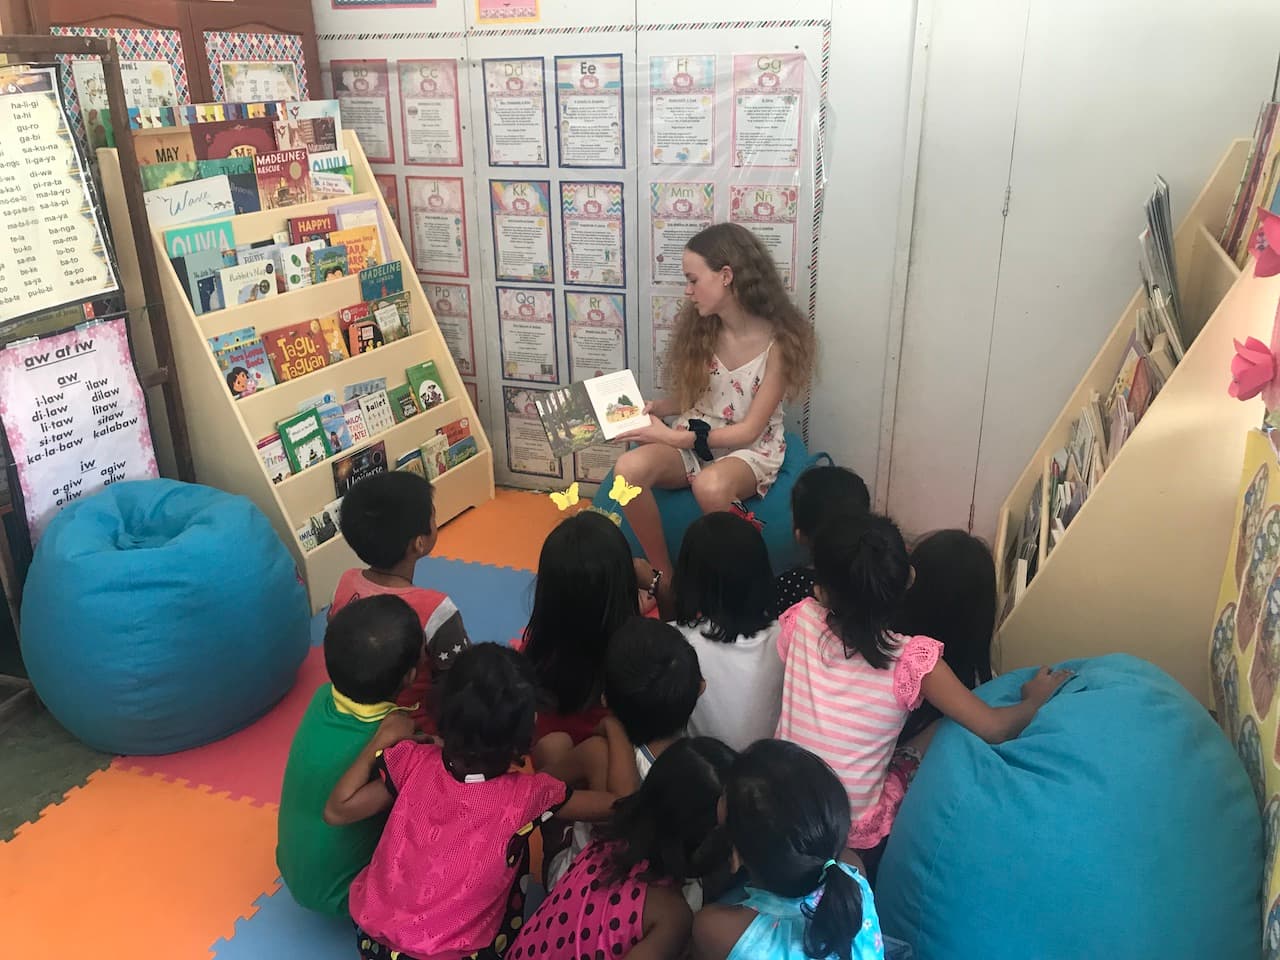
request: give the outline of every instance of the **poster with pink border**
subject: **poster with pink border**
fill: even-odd
[[[405,162],[410,165],[461,166],[463,162],[457,62],[451,59],[400,60],[398,66],[401,100],[401,122]]]
[[[390,82],[388,62],[384,59],[335,59],[330,62],[330,73],[334,97],[338,100],[344,129],[352,130],[357,134],[368,161],[372,163],[395,163],[395,152],[391,126]]]
[[[408,196],[412,256],[415,268],[419,273],[429,273],[443,276],[466,277],[469,273],[469,263],[465,203],[465,186],[462,177],[422,177],[408,176],[406,180]]]
[[[804,53],[734,55],[733,61],[733,103],[731,153],[734,167],[760,167],[793,168],[799,166],[805,59]]]
[[[159,477],[144,397],[135,369],[123,316],[40,339],[20,342],[0,351],[0,416],[17,471],[33,544],[61,508],[116,482]]]
[[[464,377],[472,377],[476,375],[475,349],[470,287],[465,284],[455,284],[428,282],[423,284],[424,292],[432,308],[437,324],[454,360],[460,375]]]
[[[792,186],[748,185],[730,185],[730,221],[746,226],[762,241],[772,256],[785,286],[790,290],[795,290],[795,276],[797,233],[798,189]]]
[[[399,193],[397,179],[394,174],[374,173],[373,178],[377,184],[382,195],[397,231],[403,233],[401,221],[401,213],[399,201]]]

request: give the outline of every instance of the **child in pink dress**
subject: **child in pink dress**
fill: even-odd
[[[884,516],[847,516],[828,523],[815,537],[812,545],[816,597],[802,601],[782,615],[779,643],[784,669],[782,708],[776,736],[811,750],[832,766],[848,793],[853,817],[847,845],[857,851],[872,851],[887,837],[906,789],[906,780],[889,772],[896,741],[909,715],[923,700],[992,744],[1016,737],[1071,673],[1043,668],[1024,686],[1022,703],[995,709],[976,697],[941,658],[942,644],[929,637],[896,634],[887,629],[913,578],[906,547],[898,528]]]
[[[544,774],[523,775],[511,769],[528,751],[533,737],[536,684],[531,667],[520,653],[494,644],[481,644],[463,651],[445,678],[439,720],[443,746],[414,741],[409,719],[394,713],[335,787],[324,810],[325,821],[333,825],[355,822],[390,808],[386,826],[371,862],[351,883],[349,904],[362,960],[456,960],[500,957],[513,939],[524,910],[518,882],[527,865],[529,834],[554,813],[576,820],[604,820],[615,798],[606,792],[572,792],[559,780]]]

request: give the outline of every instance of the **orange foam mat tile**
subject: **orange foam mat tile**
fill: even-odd
[[[108,958],[163,957],[173,960],[205,960],[213,955],[209,945],[234,933],[236,920],[253,914],[258,897],[275,889],[278,872],[274,862],[277,810],[152,776],[112,768],[92,774],[85,786],[72,789],[60,804],[45,809],[37,822],[22,826],[12,841],[0,845],[0,917],[5,917],[3,956],[51,956]]]
[[[547,494],[498,488],[495,499],[462,514],[440,528],[439,538],[433,554],[443,558],[474,562],[520,570],[536,571],[538,558],[545,537],[559,522],[562,516]]]

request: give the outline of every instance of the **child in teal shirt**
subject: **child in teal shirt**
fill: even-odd
[[[332,682],[319,687],[304,715],[293,740],[285,772],[278,821],[277,866],[290,893],[301,906],[325,914],[348,917],[348,892],[351,881],[369,862],[381,835],[385,816],[335,828],[323,821],[323,806],[336,783],[378,731],[380,722],[396,708],[396,696],[412,682],[423,642],[421,622],[412,607],[397,595],[379,595],[352,601],[330,620],[323,640],[326,666]]]

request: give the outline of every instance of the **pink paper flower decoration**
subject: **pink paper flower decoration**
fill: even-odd
[[[1260,395],[1268,412],[1280,410],[1280,306],[1278,304],[1270,346],[1251,336],[1244,341],[1234,340],[1235,354],[1231,362],[1231,382],[1227,390],[1231,397],[1244,401]]]
[[[1254,277],[1268,277],[1280,274],[1280,217],[1263,208],[1259,208],[1259,227],[1251,241],[1251,249],[1256,256],[1254,272]]]

